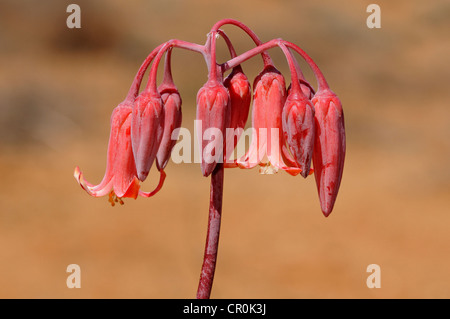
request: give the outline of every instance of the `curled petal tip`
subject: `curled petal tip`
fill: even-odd
[[[87,185],[85,179],[84,181],[83,175],[79,167],[77,165],[74,171],[74,176],[78,183],[84,190],[90,194],[92,194],[91,193]]]
[[[91,196],[98,197],[106,195],[110,190],[111,188],[111,177],[107,175],[106,174],[104,178],[100,184],[95,186],[85,180],[84,176],[82,172],[78,166],[77,166],[74,171],[74,176],[78,183],[82,188],[84,190]]]
[[[166,176],[166,174],[163,169],[160,169],[160,179],[158,184],[156,188],[151,192],[149,192],[139,191],[139,195],[145,197],[151,197],[153,196],[160,191],[163,186]]]
[[[81,173],[80,168],[77,166],[76,165],[74,172],[74,176],[77,181],[79,181],[79,180]]]

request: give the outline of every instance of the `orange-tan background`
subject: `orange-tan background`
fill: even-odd
[[[210,27],[221,18],[235,18],[247,24],[265,41],[278,36],[299,44],[316,60],[345,107],[348,149],[342,185],[334,210],[329,218],[322,217],[313,178],[292,177],[284,173],[262,176],[255,170],[226,170],[223,215],[218,261],[212,298],[450,298],[450,172],[449,43],[448,38],[450,7],[447,1],[377,1],[382,11],[382,28],[370,30],[366,25],[368,1],[349,0],[343,1],[199,1],[40,1],[1,1],[0,9],[0,298],[194,298],[203,255],[209,197],[209,180],[202,177],[198,164],[168,165],[165,187],[154,199],[127,200],[123,207],[111,207],[105,198],[90,198],[73,179],[73,168],[79,164],[91,182],[100,182],[104,172],[111,110],[124,98],[141,61],[155,46],[174,37],[203,44]],[[175,50],[173,57],[174,78],[183,97],[183,127],[193,128],[196,92],[206,80],[204,61],[194,53]],[[80,4],[82,29],[70,31],[66,26],[66,6],[73,2]],[[224,27],[240,53],[254,45],[236,27]],[[67,265],[74,263],[81,266],[81,289],[66,288]],[[366,288],[367,266],[374,263],[381,266],[381,289]],[[263,65],[258,57],[242,65],[251,79]],[[278,68],[289,78],[286,64],[277,49],[271,52]],[[149,190],[156,184],[154,171],[142,188]],[[219,43],[219,59],[227,58],[223,42]]]

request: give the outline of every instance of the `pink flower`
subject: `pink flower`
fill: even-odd
[[[144,181],[147,177],[155,159],[160,145],[164,130],[164,113],[163,102],[159,93],[146,90],[138,96],[135,101],[132,113],[131,132],[132,148],[136,164],[137,174],[139,180]]]
[[[250,84],[240,65],[233,69],[224,81],[224,86],[228,89],[231,102],[230,106],[231,108],[231,118],[229,128],[234,130],[227,130],[226,143],[226,160],[228,160],[241,136],[247,120],[251,101],[251,91]]]
[[[201,170],[205,178],[211,174],[218,162],[222,161],[223,157],[223,148],[224,144],[223,137],[230,122],[230,97],[226,88],[221,83],[216,80],[209,80],[199,91],[197,95],[197,120],[201,121],[201,131],[198,132],[199,145],[202,152],[202,157]],[[214,134],[212,141],[208,141],[209,137],[209,133]],[[205,134],[208,129],[209,131]]]
[[[333,209],[340,185],[342,177],[346,147],[344,120],[343,112],[340,100],[331,90],[328,89],[323,91],[319,91],[314,97],[312,101],[315,109],[315,121],[316,129],[313,156],[314,173],[320,201],[321,209],[325,216],[329,215]]]
[[[177,141],[177,137],[172,135],[176,129],[180,128],[182,120],[182,114],[181,107],[182,101],[178,90],[173,86],[161,85],[158,89],[161,95],[161,97],[164,107],[164,129],[160,145],[156,156],[158,169],[164,169],[166,166],[170,158],[172,150]]]
[[[306,178],[309,174],[313,150],[315,129],[314,120],[314,109],[310,100],[305,96],[304,91],[301,91],[300,86],[295,85],[290,91],[283,109],[283,127],[284,135],[290,150],[298,167],[302,170],[301,175]]]
[[[294,162],[290,157],[285,147],[285,142],[282,127],[282,112],[286,99],[286,93],[285,80],[281,73],[269,64],[255,79],[252,118],[252,126],[254,130],[254,134],[251,144],[247,153],[243,158],[237,160],[237,165],[241,168],[252,168],[258,165],[264,167],[263,172],[277,171],[279,169],[285,170],[292,175],[296,175],[300,173],[301,169],[297,167]],[[269,163],[261,163],[266,155]],[[284,159],[288,161],[289,166],[286,165]]]
[[[140,191],[139,179],[137,177],[136,168],[131,145],[131,116],[132,110],[131,103],[124,102],[117,106],[114,110],[111,117],[111,129],[110,138],[108,146],[106,172],[102,181],[97,185],[93,185],[85,180],[83,174],[77,166],[75,170],[74,176],[82,188],[91,196],[98,197],[109,194],[109,200],[114,207],[116,201],[123,205],[121,198],[127,197],[136,199],[138,195],[145,197],[149,197],[155,194],[162,186],[166,174],[161,174],[160,182],[156,190],[150,193]]]
[[[164,109],[164,115],[163,132],[161,140],[156,156],[156,162],[158,170],[163,170],[166,166],[170,158],[172,149],[176,143],[178,136],[176,130],[181,127],[182,117],[182,113],[181,106],[182,102],[181,97],[172,77],[171,66],[171,57],[172,49],[170,48],[166,53],[164,69],[164,75],[163,80],[157,90],[161,96]],[[157,69],[157,64],[153,66]],[[155,85],[150,87],[155,88],[156,84]]]

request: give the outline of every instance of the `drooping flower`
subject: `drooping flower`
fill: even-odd
[[[153,92],[149,90],[145,90],[136,98],[132,112],[131,131],[132,148],[136,164],[137,174],[140,181],[144,181],[147,177],[155,159],[160,145],[164,130],[164,106],[159,92]]]
[[[316,128],[314,149],[313,154],[313,162],[315,178],[319,196],[322,211],[326,217],[331,213],[338,193],[342,177],[346,148],[344,117],[340,100],[331,90],[327,89],[317,93],[312,100],[315,110],[315,124]]]
[[[230,97],[226,88],[218,80],[209,80],[199,91],[197,95],[197,119],[201,124],[201,129],[197,128],[197,135],[202,155],[201,169],[204,176],[206,177],[210,175],[218,163],[223,160],[223,154],[224,138],[226,130],[229,126],[231,114],[230,113]]]
[[[172,150],[177,141],[177,136],[174,135],[175,130],[181,127],[182,119],[182,113],[181,106],[182,102],[181,97],[177,89],[173,83],[164,82],[158,87],[158,91],[160,92],[164,107],[164,129],[162,138],[156,157],[158,169],[164,169],[166,166],[170,158]]]
[[[301,175],[306,178],[310,171],[314,142],[315,127],[314,122],[314,109],[312,103],[305,95],[299,85],[295,85],[290,91],[283,109],[283,129],[284,135],[292,155],[297,165],[302,170]]]
[[[114,207],[115,202],[123,203],[122,198],[126,197],[136,199],[138,195],[145,197],[149,197],[155,194],[161,187],[166,174],[161,174],[160,182],[157,188],[151,193],[140,191],[140,184],[137,175],[135,163],[131,143],[131,121],[132,107],[130,102],[123,102],[116,107],[113,112],[111,118],[111,129],[107,155],[107,162],[106,171],[103,179],[98,185],[94,185],[86,181],[79,167],[75,168],[74,176],[82,188],[91,196],[98,197],[109,194],[109,200]]]
[[[172,77],[171,66],[171,59],[172,49],[168,49],[165,56],[164,73],[163,81],[157,89],[161,97],[164,108],[164,128],[161,142],[156,155],[156,162],[158,170],[164,170],[170,158],[172,150],[178,139],[177,129],[181,127],[182,117],[182,112],[181,108],[182,102],[181,97]]]
[[[267,65],[264,69],[256,78],[254,84],[254,91],[252,115],[252,126],[254,131],[249,149],[246,155],[242,158],[237,160],[237,165],[241,168],[252,168],[258,165],[263,167],[262,172],[271,172],[280,169],[284,170],[294,176],[300,173],[301,169],[295,166],[294,161],[290,160],[290,166],[286,165],[284,159],[289,157],[285,145],[284,135],[282,129],[282,112],[286,99],[286,88],[284,78],[280,72],[271,65]],[[261,163],[266,155],[269,163]]]
[[[160,145],[156,155],[157,165],[158,169],[164,169],[166,166],[170,158],[172,150],[177,141],[177,136],[173,135],[175,130],[181,127],[182,118],[182,114],[181,107],[182,101],[180,95],[177,90],[165,89],[161,89],[161,98],[163,102],[164,106],[164,130]]]
[[[234,68],[224,81],[224,86],[228,89],[230,97],[231,116],[229,128],[227,126],[226,139],[226,151],[225,160],[228,161],[233,151],[243,132],[248,116],[251,100],[251,91],[250,84],[247,77],[243,72],[242,67],[239,65]]]

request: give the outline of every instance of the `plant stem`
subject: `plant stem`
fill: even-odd
[[[227,47],[228,47],[231,58],[232,58],[236,57],[236,53],[234,48],[229,38],[225,32],[222,30],[220,29],[217,31],[220,36],[222,36],[226,43]]]
[[[318,87],[317,91],[324,91],[328,89],[329,89],[328,83],[327,82],[323,74],[317,65],[313,60],[306,52],[296,45],[292,43],[287,41],[283,41],[284,44],[295,51],[307,62],[314,73],[317,81],[318,83]]]
[[[293,49],[295,51],[307,62],[314,73],[318,84],[318,88],[317,91],[324,91],[330,89],[322,73],[316,64],[308,54],[296,45],[290,42],[277,38],[278,39],[273,39],[254,48],[222,64],[222,68],[223,72],[227,71],[228,69],[232,68],[257,55],[262,52],[281,45],[282,44],[289,48]]]
[[[217,31],[211,31],[208,36],[209,36],[210,40],[210,49],[209,53],[210,53],[209,59],[210,63],[210,67],[208,79],[208,82],[214,83],[214,85],[217,85],[217,83],[222,83],[223,81],[223,74],[221,71],[221,67],[217,64],[216,59],[216,45],[217,35],[220,33]]]
[[[258,46],[262,44],[262,42],[254,32],[247,26],[241,22],[233,19],[224,19],[219,21],[212,27],[211,31],[215,31],[219,30],[220,27],[226,24],[229,24],[234,25],[240,28],[249,35],[256,45]],[[273,65],[273,63],[268,53],[264,51],[261,53],[265,67],[272,65]]]
[[[205,247],[204,256],[198,288],[197,295],[197,299],[209,299],[212,287],[216,264],[219,238],[222,209],[223,192],[224,172],[224,168],[223,163],[217,163],[216,167],[211,175],[210,202],[208,224],[207,237]]]
[[[279,46],[282,50],[286,57],[291,74],[291,86],[292,90],[301,94],[303,94],[300,85],[297,68],[295,67],[299,65],[295,63],[295,59],[292,54],[289,50],[284,44],[280,44]]]
[[[206,51],[204,46],[197,44],[175,39],[173,39],[161,44],[152,51],[147,57],[142,64],[137,73],[129,90],[125,101],[134,102],[139,93],[140,86],[144,75],[150,64],[163,46],[168,45],[167,49],[168,48],[175,47],[185,49],[196,52],[200,53],[204,56],[206,61],[208,55]],[[209,61],[206,62],[209,64]]]

